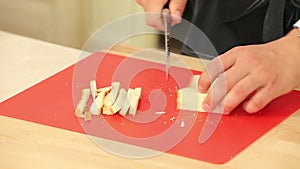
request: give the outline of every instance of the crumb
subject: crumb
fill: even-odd
[[[186,122],[182,121],[180,126],[183,128],[184,126],[185,128],[185,123]]]
[[[160,115],[167,113],[162,111],[160,112],[155,112],[155,114]]]
[[[172,121],[175,121],[176,119],[177,118],[173,116],[173,117],[168,120]]]

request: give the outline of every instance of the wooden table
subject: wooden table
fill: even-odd
[[[86,135],[61,129],[3,116],[0,116],[0,168],[11,168],[15,169],[24,168],[47,168],[52,169],[57,168],[88,169],[92,168],[123,169],[141,168],[146,169],[173,169],[192,168],[211,169],[215,168],[238,169],[243,169],[266,168],[275,169],[300,168],[300,110],[266,134],[231,160],[223,165],[216,165],[166,153],[155,157],[137,160],[118,157],[104,151],[96,146]],[[0,102],[16,94],[76,62],[81,51],[74,49],[16,35],[0,31]],[[193,58],[183,56],[179,56],[194,69],[199,69],[200,62]],[[117,46],[113,50],[123,53],[130,53],[136,51],[131,47]]]

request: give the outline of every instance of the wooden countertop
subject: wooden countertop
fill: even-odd
[[[118,157],[104,151],[96,146],[86,135],[30,122],[2,116],[0,116],[0,168],[11,168],[15,169],[24,168],[51,168],[94,169],[98,168],[117,169],[147,168],[166,169],[198,168],[205,169],[223,168],[230,169],[245,169],[262,168],[266,169],[299,168],[300,164],[300,111],[297,112],[255,142],[228,162],[222,165],[216,165],[165,153],[155,157],[136,160]],[[1,31],[0,32],[0,82],[0,102],[1,102],[14,95],[78,61],[78,57],[81,51],[74,49],[45,42]],[[192,69],[201,69],[199,60],[184,56],[180,56]],[[123,46],[118,46],[113,49],[118,53],[126,54],[134,52],[134,48]]]

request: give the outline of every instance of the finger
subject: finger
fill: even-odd
[[[259,88],[265,84],[265,78],[261,76],[257,76],[257,74],[253,73],[251,73],[240,81],[234,86],[232,88],[228,93],[225,98],[224,114],[228,114],[242,102],[251,94]]]
[[[225,80],[226,90],[227,92],[231,90],[236,84],[250,74],[249,69],[247,66],[239,64],[237,64],[233,66],[232,67],[225,71]]]
[[[226,94],[225,77],[224,73],[222,74],[220,74],[216,79],[208,93],[208,94],[203,103],[203,107],[205,111],[209,112],[213,112],[213,111],[216,107],[221,101],[224,97]]]
[[[245,102],[243,106],[244,110],[251,114],[259,111],[262,109],[269,103],[274,99],[290,91],[290,90],[285,89],[282,84],[284,82],[280,82],[280,79],[275,79],[274,82],[270,82],[259,90],[251,97],[249,101]]]
[[[234,52],[235,51],[228,51],[226,53],[215,58],[206,65],[205,71],[201,74],[198,85],[199,87],[200,92],[205,93],[209,88],[211,84],[219,75],[219,74],[223,73],[233,65],[234,65],[235,62],[239,54]]]
[[[148,25],[157,29],[161,31],[164,31],[164,25],[162,20],[161,15],[160,13],[146,13],[146,21],[147,25]]]
[[[205,93],[209,88],[212,82],[216,79],[218,75],[225,72],[225,70],[223,68],[220,58],[215,58],[206,65],[206,69],[205,70],[201,75],[199,79],[199,84],[198,84],[200,92]]]
[[[167,2],[167,0],[150,0],[152,1],[148,1],[144,2],[143,6],[146,13],[146,23],[150,26],[154,27],[159,30],[163,31],[164,29],[163,23],[161,18],[161,14],[163,7]]]
[[[210,106],[212,110],[213,109],[214,109],[225,96],[234,86],[245,78],[249,73],[247,69],[247,67],[238,65],[232,67],[223,74],[222,75],[218,77],[218,79],[214,81],[210,90],[208,93],[207,97],[204,102],[205,105],[206,103],[206,107]],[[230,109],[229,112],[231,111]]]
[[[244,103],[243,108],[246,111],[251,114],[257,112],[266,106],[272,100],[277,97],[276,92],[274,89],[270,88],[270,86],[264,86],[264,87],[257,91],[255,95],[248,101]]]
[[[182,16],[186,6],[187,0],[171,0],[169,4],[169,8],[171,13],[172,19],[172,25],[174,25],[180,23],[182,19]]]
[[[143,0],[136,0],[136,1],[139,5],[143,7],[144,5]]]

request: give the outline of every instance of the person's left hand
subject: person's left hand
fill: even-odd
[[[245,100],[242,107],[249,113],[253,113],[257,112],[263,108],[274,99],[293,90],[300,85],[300,39],[297,35],[297,31],[294,29],[289,34],[282,38],[269,43],[258,45],[252,45],[233,48],[224,54],[217,57],[208,64],[206,69],[201,76],[199,82],[199,86],[200,92],[207,92],[214,80],[218,78],[213,86],[222,86],[217,84],[224,82],[226,87],[224,94],[213,94],[214,92],[209,91],[208,95],[203,104],[204,109],[207,111],[212,111],[223,100],[225,104],[223,114],[228,114],[236,107]],[[223,66],[224,69],[220,68]]]

